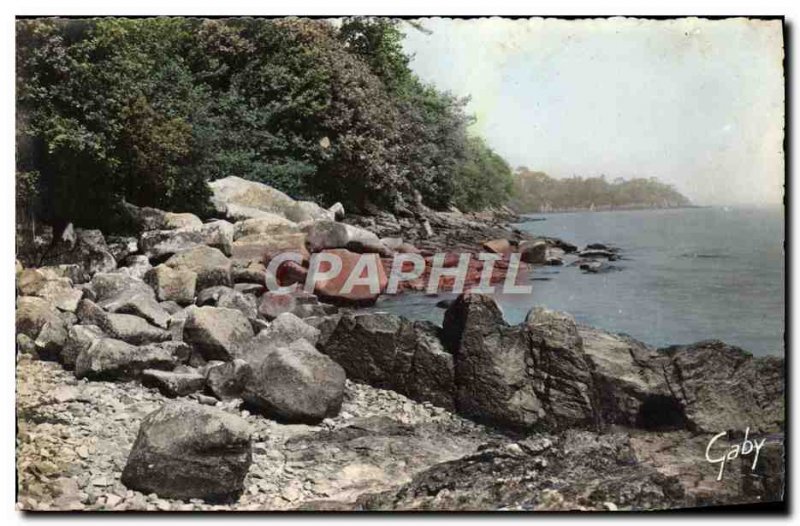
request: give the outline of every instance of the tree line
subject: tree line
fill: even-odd
[[[71,221],[78,225],[113,229],[119,225],[116,212],[122,199],[138,205],[206,214],[209,210],[207,181],[232,175],[269,184],[297,198],[312,199],[326,206],[340,200],[351,211],[385,210],[400,212],[419,201],[435,209],[477,210],[506,203],[513,188],[513,171],[482,139],[468,133],[473,118],[465,112],[466,101],[423,82],[412,72],[401,42],[410,25],[384,18],[349,18],[335,23],[323,20],[238,18],[220,19],[162,17],[156,18],[24,19],[17,22],[17,209],[51,223]]]
[[[689,200],[670,185],[661,182],[654,178],[640,178],[607,180],[605,176],[593,177],[583,177],[575,176],[563,179],[555,179],[542,172],[532,171],[525,167],[519,167],[515,172],[513,195],[509,203],[511,207],[519,212],[541,212],[565,210],[632,208],[644,207],[663,208],[686,206],[690,204]]]

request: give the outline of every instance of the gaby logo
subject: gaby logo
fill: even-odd
[[[734,444],[726,449],[722,449],[716,446],[719,439],[727,435],[727,432],[723,432],[716,435],[710,440],[706,449],[705,456],[708,462],[714,464],[719,464],[719,473],[717,477],[717,482],[722,479],[726,462],[732,461],[740,455],[748,455],[755,451],[751,471],[755,471],[759,457],[760,450],[767,439],[763,437],[760,441],[756,439],[752,440],[748,440],[749,432],[749,427],[747,427],[745,433],[743,442],[740,444]]]

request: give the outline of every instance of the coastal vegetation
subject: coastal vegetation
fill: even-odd
[[[655,178],[615,179],[609,182],[605,176],[593,177],[573,177],[562,179],[556,179],[542,172],[532,171],[525,167],[521,167],[516,170],[513,186],[513,195],[509,205],[520,213],[591,209],[660,208],[679,207],[689,205],[689,200],[670,185],[661,182]]]
[[[473,118],[464,111],[466,101],[422,82],[409,68],[410,57],[402,50],[403,29],[415,26],[388,19],[352,18],[335,23],[321,20],[241,18],[236,19],[164,18],[30,19],[17,22],[17,212],[55,224],[71,221],[77,225],[115,229],[119,202],[205,214],[209,207],[207,182],[232,175],[267,184],[298,198],[313,200],[328,206],[339,200],[350,211],[386,210],[398,213],[419,202],[437,210],[455,206],[465,211],[503,204],[510,195],[512,176],[509,166],[480,139],[467,132]]]

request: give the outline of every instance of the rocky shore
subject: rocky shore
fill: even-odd
[[[313,292],[280,296],[264,288],[269,259],[291,249],[304,257],[275,276],[283,284],[304,281],[310,254],[334,250],[347,263],[350,254],[372,254],[381,264],[393,254],[414,252],[428,259],[436,252],[494,252],[506,260],[514,253],[529,265],[558,264],[567,253],[587,264],[619,258],[617,249],[597,245],[582,249],[554,239],[537,239],[507,226],[516,218],[501,211],[486,215],[434,212],[421,208],[403,215],[347,216],[340,205],[328,209],[293,199],[265,186],[230,177],[211,184],[218,217],[204,222],[192,215],[125,205],[139,232],[133,237],[106,237],[99,231],[68,228],[21,250],[17,267],[17,442],[18,508],[28,510],[630,510],[780,501],[783,493],[784,361],[759,357],[717,341],[657,350],[630,338],[577,324],[570,315],[534,307],[523,324],[508,326],[492,296],[467,292],[447,307],[442,327],[356,308],[377,298],[373,291],[342,292],[339,280],[318,283]],[[707,459],[707,446],[716,436],[715,451],[725,452],[746,440],[764,440],[758,450],[742,451],[720,465]],[[469,267],[473,282],[483,269]],[[502,263],[495,279],[505,276]]]

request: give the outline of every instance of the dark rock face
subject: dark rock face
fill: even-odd
[[[718,432],[730,429],[739,429],[746,425],[753,431],[769,432],[782,431],[785,420],[784,393],[784,360],[775,357],[755,358],[749,353],[719,341],[711,340],[686,346],[669,348],[663,351],[669,358],[669,362],[665,367],[666,382],[672,395],[677,399],[685,411],[689,429],[698,432]]]
[[[145,369],[172,370],[176,364],[176,358],[167,350],[157,345],[152,345],[137,347],[122,341],[109,338],[102,338],[94,341],[92,345],[80,352],[75,362],[75,377],[80,378],[86,378],[101,380],[129,380],[139,378]]]
[[[479,294],[463,294],[446,312],[443,326],[444,338],[455,358],[456,407],[460,413],[475,419],[513,428],[529,428],[537,424],[547,427],[592,426],[597,422],[591,402],[592,386],[590,366],[586,360],[574,320],[565,315],[543,310],[532,311],[526,324],[511,327],[506,324],[498,307],[491,297]]]
[[[345,372],[339,365],[328,357],[320,353],[306,340],[299,339],[287,347],[281,347],[267,353],[260,361],[250,364],[251,368],[245,378],[243,398],[247,403],[266,415],[286,422],[315,423],[338,414],[343,400],[345,377]]]
[[[335,328],[320,343],[321,350],[342,366],[350,379],[382,388],[394,390],[418,401],[427,401],[444,408],[452,410],[454,406],[453,357],[445,351],[439,339],[438,331],[434,325],[426,322],[412,322],[394,315],[381,313],[369,314],[358,314],[348,313],[340,316]]]
[[[243,490],[243,482],[252,460],[250,436],[251,432],[247,423],[239,417],[214,408],[187,402],[174,402],[166,405],[144,418],[122,475],[122,481],[127,487],[146,493],[156,493],[161,497],[183,499],[199,498],[211,502],[225,502],[237,499]]]
[[[474,511],[514,510],[524,511],[609,510],[609,505],[623,509],[652,509],[682,507],[688,502],[676,477],[669,477],[637,461],[628,436],[623,434],[600,435],[584,431],[570,431],[558,436],[535,435],[518,442],[485,447],[476,453],[454,461],[439,464],[415,476],[411,482],[394,491],[362,496],[357,500],[357,509],[376,510],[427,510]]]
[[[537,240],[535,241],[525,241],[519,244],[519,251],[521,255],[521,261],[533,264],[547,264],[547,243],[542,240]]]

